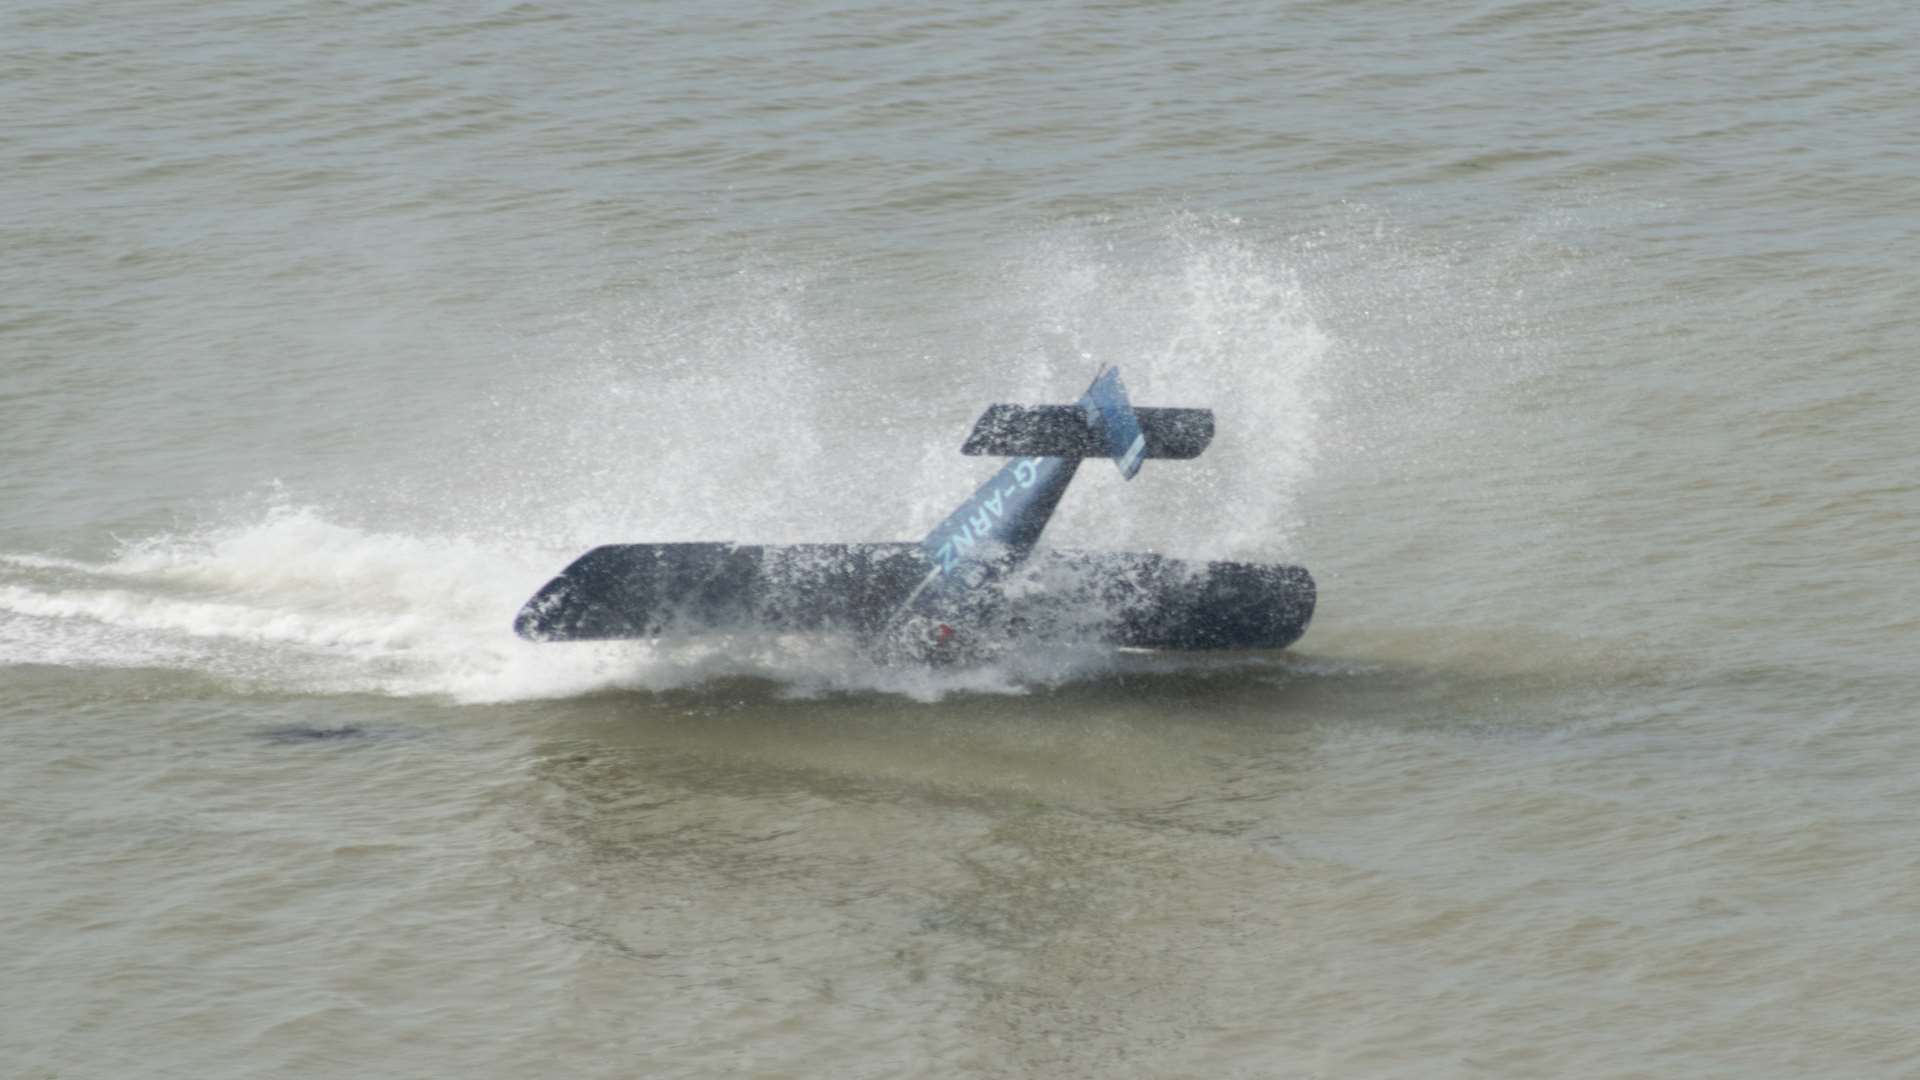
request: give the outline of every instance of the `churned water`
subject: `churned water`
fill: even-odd
[[[1920,281],[1920,13],[1904,3],[735,4],[159,3],[0,9],[0,1075],[28,1077],[832,1077],[1905,1076],[1920,1074],[1920,554],[1912,541]],[[1041,649],[968,671],[891,670],[825,641],[532,646],[509,631],[517,605],[578,552],[616,540],[917,540],[996,465],[955,451],[984,404],[1069,401],[1109,362],[1141,403],[1213,407],[1221,434],[1198,462],[1084,470],[1047,535],[1061,545],[1304,563],[1321,582],[1318,618],[1286,654],[1186,658]]]

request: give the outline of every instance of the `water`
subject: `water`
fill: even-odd
[[[1896,3],[1036,6],[318,5],[295,11],[240,0],[102,10],[15,4],[0,24],[0,821],[0,1072],[28,1077],[215,1076],[1907,1076],[1920,1067],[1915,644],[1920,634],[1911,460],[1920,198],[1916,14]],[[508,631],[517,604],[581,549],[618,540],[913,540],[994,466],[953,452],[985,402],[1070,400],[1102,362],[1120,364],[1139,402],[1215,407],[1221,436],[1199,462],[1150,464],[1132,485],[1089,468],[1048,531],[1055,544],[1304,562],[1322,583],[1317,622],[1285,655],[1181,658],[1044,650],[970,672],[886,671],[827,644],[529,646]]]

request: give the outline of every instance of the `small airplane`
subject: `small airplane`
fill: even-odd
[[[960,449],[963,454],[1005,456],[1013,459],[919,542],[750,545],[717,542],[616,544],[596,547],[575,560],[527,601],[513,623],[519,636],[536,641],[645,639],[737,633],[824,633],[849,635],[884,662],[975,662],[1024,643],[1063,642],[1149,650],[1260,650],[1285,648],[1303,634],[1316,606],[1315,581],[1301,566],[1183,561],[1151,553],[1076,551],[1038,548],[1041,534],[1084,458],[1109,457],[1129,481],[1149,459],[1186,460],[1200,456],[1215,435],[1210,409],[1132,407],[1116,367],[1107,367],[1074,405],[989,405]]]

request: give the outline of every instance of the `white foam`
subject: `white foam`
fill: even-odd
[[[0,564],[31,570],[68,570],[89,573],[103,573],[108,569],[105,565],[51,556],[11,553],[0,553]]]
[[[323,613],[267,608],[217,602],[182,600],[163,595],[146,595],[124,590],[101,591],[79,590],[45,593],[18,586],[0,587],[0,611],[45,619],[81,619],[128,630],[178,634],[196,638],[223,638],[259,643],[292,643],[332,649],[403,650],[415,638],[419,623],[417,615],[380,623],[352,617],[329,617]]]

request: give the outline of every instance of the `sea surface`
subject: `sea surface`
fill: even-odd
[[[1042,3],[11,2],[0,7],[0,1075],[10,1078],[521,1077],[1911,1077],[1920,1064],[1920,7],[1896,0]],[[1047,534],[1059,546],[1302,563],[1321,584],[1307,637],[1285,653],[1172,656],[1044,646],[964,669],[885,667],[833,642],[792,639],[535,646],[510,633],[519,603],[570,559],[600,542],[918,540],[998,464],[956,450],[985,404],[1072,401],[1102,364],[1119,365],[1138,403],[1214,408],[1220,437],[1201,460],[1084,469]]]

